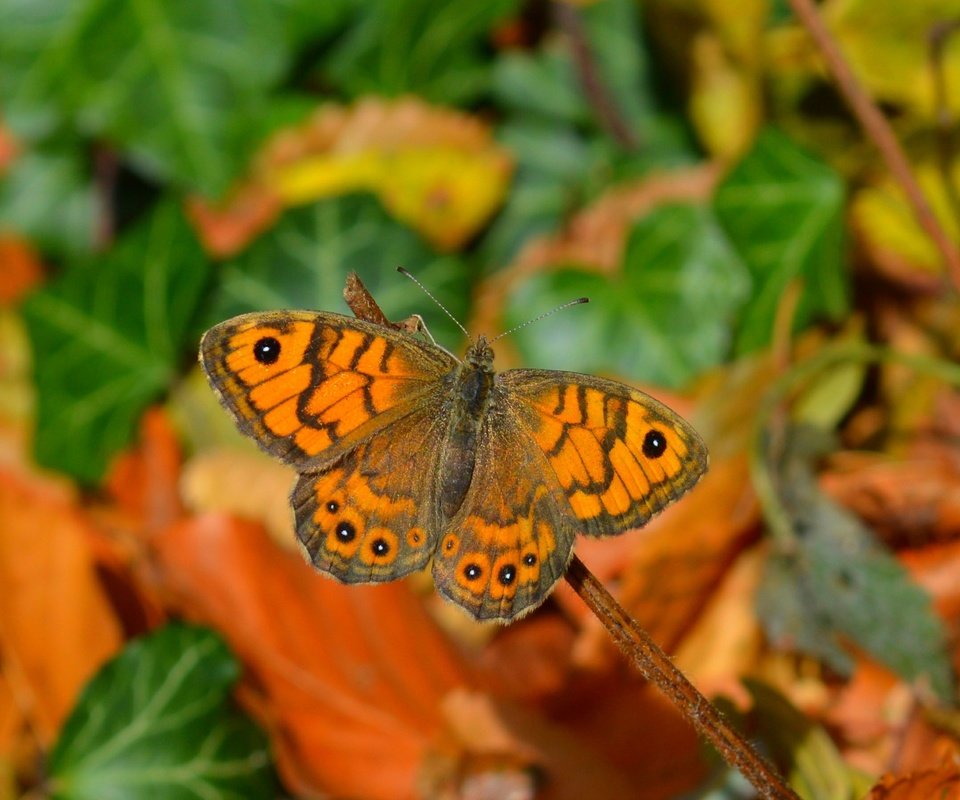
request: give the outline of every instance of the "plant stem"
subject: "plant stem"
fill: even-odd
[[[606,628],[616,643],[646,679],[655,684],[708,741],[714,746],[727,763],[740,771],[751,783],[762,797],[768,800],[800,800],[775,770],[742,735],[728,724],[719,711],[684,675],[650,636],[626,612],[605,589],[602,584],[577,557],[573,556],[565,578]]]

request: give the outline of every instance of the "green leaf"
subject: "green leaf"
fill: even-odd
[[[785,135],[769,128],[761,132],[750,152],[732,169],[715,193],[714,204],[716,215],[753,277],[753,292],[742,316],[735,346],[739,355],[765,347],[771,340],[776,314],[784,293],[792,281],[800,281],[802,290],[794,321],[797,330],[820,316],[838,319],[848,308],[847,276],[844,268],[843,219],[844,186],[839,176],[824,163],[798,147]]]
[[[929,595],[912,581],[900,563],[878,543],[861,521],[825,496],[818,488],[810,462],[817,454],[823,434],[805,428],[796,430],[789,439],[786,461],[778,474],[782,506],[791,520],[793,536],[769,561],[757,600],[759,613],[771,640],[789,642],[798,649],[819,657],[840,673],[850,673],[854,662],[842,642],[847,638],[908,681],[925,680],[940,699],[950,698],[953,682],[945,629],[933,609]]]
[[[635,224],[626,249],[621,274],[613,278],[572,268],[540,274],[523,285],[513,297],[508,309],[508,326],[520,324],[543,310],[583,295],[590,297],[590,304],[556,314],[512,334],[527,363],[533,365],[612,374],[674,387],[681,386],[705,369],[722,361],[729,352],[731,323],[747,291],[746,270],[726,244],[708,209],[691,204],[660,207]]]
[[[872,784],[869,779],[864,786],[864,776],[848,766],[827,731],[820,725],[814,723],[774,688],[759,681],[746,678],[743,682],[754,702],[745,715],[723,697],[718,704],[722,712],[739,729],[761,744],[763,750],[784,772],[791,787],[804,799],[831,798],[835,800],[855,800],[864,796]]]
[[[32,345],[37,393],[37,421],[34,446],[38,462],[86,481],[98,481],[113,454],[130,441],[142,410],[171,384],[193,333],[196,310],[208,280],[208,262],[177,205],[165,204],[127,233],[105,257],[73,263],[62,276],[29,297],[22,307]]]
[[[288,4],[275,4],[269,0],[137,0],[0,0],[0,51],[4,67],[0,74],[0,97],[6,121],[20,136],[32,140],[46,138],[65,125],[82,135],[110,140],[146,174],[212,194],[221,192],[241,168],[253,144],[250,138],[251,120],[256,119],[266,90],[280,79],[292,56],[287,19]]]
[[[507,113],[497,138],[513,152],[517,166],[513,188],[505,206],[481,244],[482,260],[494,268],[510,263],[524,240],[556,228],[569,212],[605,192],[613,182],[638,177],[655,168],[663,170],[691,162],[694,148],[680,121],[664,113],[654,90],[641,22],[632,0],[602,0],[575,9],[584,38],[614,112],[636,139],[637,147],[629,150],[610,133],[596,108],[589,103],[567,37],[550,36],[534,54],[508,54],[498,59],[494,69],[494,97]]]
[[[347,272],[356,271],[389,318],[397,321],[412,313],[421,313],[438,342],[454,350],[463,337],[460,331],[412,282],[395,272],[398,265],[409,269],[457,319],[466,321],[470,279],[466,267],[455,255],[437,255],[410,229],[391,219],[371,195],[352,195],[327,200],[288,211],[276,226],[223,268],[216,300],[206,320],[211,325],[233,315],[249,311],[283,308],[313,308],[350,313],[342,297]]]
[[[79,148],[59,148],[28,151],[14,160],[0,182],[0,227],[8,228],[28,237],[48,252],[63,256],[76,256],[89,253],[92,249],[101,209],[87,166]]]
[[[59,800],[129,800],[153,798],[196,800],[200,798],[263,798],[275,795],[275,785],[265,735],[230,704],[229,692],[239,677],[239,666],[221,638],[210,629],[173,623],[148,636],[134,641],[99,670],[83,691],[49,758],[48,771],[51,796]]]
[[[488,91],[490,80],[490,59],[484,52],[492,28],[519,7],[519,0],[490,0],[484,3],[452,3],[447,0],[371,0],[365,3],[355,25],[334,50],[324,66],[334,81],[350,96],[357,97],[369,94],[392,96],[415,93],[435,103],[462,104],[474,101]]]

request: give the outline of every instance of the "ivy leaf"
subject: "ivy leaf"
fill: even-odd
[[[736,353],[743,354],[765,347],[771,340],[775,317],[783,294],[791,282],[800,280],[802,292],[793,322],[798,330],[820,315],[837,320],[848,308],[848,288],[843,256],[843,184],[839,176],[823,162],[799,148],[786,135],[769,128],[761,132],[750,152],[731,170],[714,195],[715,214],[753,277],[752,294],[744,309],[736,339]]]
[[[398,265],[408,268],[455,317],[465,321],[469,296],[467,267],[454,255],[437,255],[412,230],[390,218],[371,195],[348,195],[289,210],[278,224],[223,268],[217,296],[206,320],[210,325],[246,311],[285,308],[312,308],[349,313],[342,297],[347,272],[356,271],[390,319],[399,320],[412,313],[422,313],[437,341],[454,350],[463,335],[415,285],[395,272]]]
[[[925,679],[934,692],[944,700],[950,697],[953,680],[944,627],[934,611],[930,597],[914,583],[898,561],[880,545],[861,521],[820,492],[810,462],[824,435],[804,427],[792,433],[778,482],[783,506],[791,522],[793,539],[771,558],[757,597],[759,614],[772,641],[789,641],[798,649],[816,656],[844,675],[853,669],[853,660],[841,642],[847,638],[908,681]]]
[[[92,483],[100,478],[112,455],[130,441],[142,410],[169,386],[175,376],[187,344],[194,332],[195,312],[207,284],[209,264],[179,208],[171,203],[158,207],[150,217],[128,232],[105,257],[74,262],[63,275],[26,299],[23,311],[34,355],[37,392],[37,422],[34,445],[38,462]]]
[[[661,206],[635,224],[626,248],[621,273],[614,278],[570,268],[542,274],[525,283],[509,305],[508,326],[521,324],[536,312],[583,295],[590,297],[591,304],[546,318],[513,334],[527,363],[592,373],[606,373],[673,387],[681,386],[698,373],[722,361],[730,349],[730,325],[747,292],[746,270],[725,240],[708,209],[693,205]]]
[[[98,219],[101,213],[100,205],[80,148],[56,147],[29,151],[15,159],[0,181],[0,225],[27,236],[49,252],[70,257],[91,253]]]
[[[240,169],[251,149],[251,120],[256,119],[267,89],[278,81],[292,56],[288,30],[287,6],[264,0],[138,0],[0,0],[0,49],[5,67],[0,75],[0,95],[6,123],[27,140],[45,139],[64,125],[85,136],[105,139],[115,144],[146,174],[211,194],[220,193]]]
[[[472,102],[487,91],[490,83],[490,60],[483,52],[493,26],[518,9],[519,0],[494,0],[483,3],[452,3],[445,0],[373,0],[363,5],[357,23],[334,50],[325,66],[335,82],[352,97],[374,94],[394,97],[409,93],[417,94],[433,102],[452,105]]]
[[[134,641],[100,670],[83,691],[49,758],[48,771],[51,796],[59,800],[103,800],[162,797],[168,799],[273,797],[275,786],[265,735],[231,705],[228,693],[239,677],[239,665],[219,636],[209,629],[173,623],[147,637]]]
[[[484,262],[493,265],[509,264],[521,244],[531,237],[554,230],[568,212],[608,188],[614,180],[634,178],[655,168],[663,169],[691,162],[694,149],[680,122],[666,113],[655,91],[642,25],[634,3],[628,0],[603,0],[576,7],[575,11],[597,69],[620,119],[636,140],[637,148],[630,149],[612,136],[587,100],[568,39],[550,36],[534,54],[509,53],[498,58],[494,72],[494,97],[505,110],[505,121],[500,130],[500,141],[513,151],[517,164],[514,186],[505,207],[482,244]]]

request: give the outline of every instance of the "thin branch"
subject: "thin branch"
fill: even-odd
[[[956,290],[960,290],[960,255],[935,216],[917,182],[907,159],[888,122],[857,80],[823,21],[812,0],[788,0],[791,7],[818,47],[840,91],[867,135],[877,146],[889,170],[902,187],[917,220],[939,250],[946,266],[946,271]]]
[[[653,640],[623,609],[577,557],[573,556],[565,578],[607,629],[619,647],[633,662],[645,678],[658,686],[705,738],[713,744],[727,763],[740,771],[766,800],[800,800],[776,772],[735,729],[729,726],[720,713],[690,682]],[[344,292],[345,299],[358,318],[383,324],[392,325],[355,272],[349,274]]]
[[[643,629],[624,610],[578,558],[574,556],[566,574],[566,579],[606,628],[616,643],[646,679],[655,684],[678,708],[681,712],[717,750],[727,763],[740,771],[766,800],[800,800],[769,763],[763,759],[746,739],[726,722],[718,710],[686,677]]]
[[[601,125],[620,147],[628,151],[634,151],[640,148],[640,142],[636,132],[624,118],[598,72],[594,57],[578,11],[573,5],[565,0],[559,0],[553,4],[558,25],[570,40],[571,51],[585,98],[596,114]]]

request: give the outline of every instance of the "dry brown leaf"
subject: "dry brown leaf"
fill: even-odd
[[[114,504],[114,511],[127,516],[128,524],[139,528],[147,537],[167,527],[184,514],[179,494],[181,455],[177,434],[165,411],[158,407],[147,409],[141,420],[139,440],[134,448],[119,455],[113,462],[104,480],[104,485]]]
[[[499,330],[501,305],[519,283],[541,270],[570,265],[611,273],[619,269],[628,234],[633,223],[660,205],[677,202],[706,202],[719,174],[714,166],[701,166],[686,170],[649,176],[640,181],[616,186],[570,219],[560,232],[554,235],[532,239],[526,243],[513,263],[489,277],[478,289],[472,322],[473,328],[493,333]]]
[[[92,541],[92,523],[74,506],[75,498],[58,484],[3,468],[0,472],[0,517],[4,522],[0,535],[0,656],[6,676],[41,744],[50,745],[82,686],[102,662],[117,651],[122,641],[120,626],[97,575]]]
[[[19,151],[19,146],[11,130],[0,120],[0,175],[3,174],[16,157]]]
[[[625,572],[620,593],[621,601],[639,623],[665,649],[672,651],[696,620],[728,569],[757,534],[758,508],[750,483],[746,457],[741,456],[714,462],[707,474],[685,500],[667,511],[647,527],[634,557]]]
[[[831,460],[831,469],[820,475],[821,486],[831,497],[859,516],[885,541],[892,547],[915,547],[960,538],[960,466],[955,462],[954,447],[942,444],[942,457],[907,458],[896,461],[883,454],[863,451],[836,455]]]
[[[427,755],[434,748],[445,727],[439,702],[451,689],[471,683],[470,674],[405,583],[345,586],[320,576],[298,556],[279,548],[260,526],[219,515],[206,515],[178,523],[156,540],[161,578],[175,606],[187,617],[211,624],[223,633],[254,676],[255,687],[265,696],[266,722],[273,734],[279,766],[288,788],[296,794],[386,798],[412,797]]]
[[[40,283],[44,274],[43,266],[37,254],[27,241],[12,235],[0,235],[0,306],[15,304],[29,291]],[[0,141],[0,150],[2,150],[2,141]],[[0,160],[2,160],[2,152],[0,152]]]
[[[960,770],[955,760],[934,769],[915,772],[903,776],[885,775],[877,785],[873,787],[865,800],[960,800]]]
[[[495,143],[491,127],[475,116],[433,106],[413,96],[398,99],[366,98],[348,107],[325,103],[306,122],[274,134],[255,159],[250,178],[234,190],[225,203],[214,205],[195,197],[187,208],[207,249],[220,256],[232,255],[273,223],[282,207],[356,191],[374,191],[390,212],[419,231],[441,250],[455,249],[474,235],[502,202],[513,167],[508,152]]]
[[[263,524],[277,542],[288,549],[296,549],[296,539],[289,496],[297,474],[288,466],[265,454],[252,451],[239,451],[233,448],[216,448],[197,454],[185,465],[181,482],[182,495],[187,506],[193,513],[218,512],[227,513]],[[237,491],[237,487],[244,487],[243,491]]]

